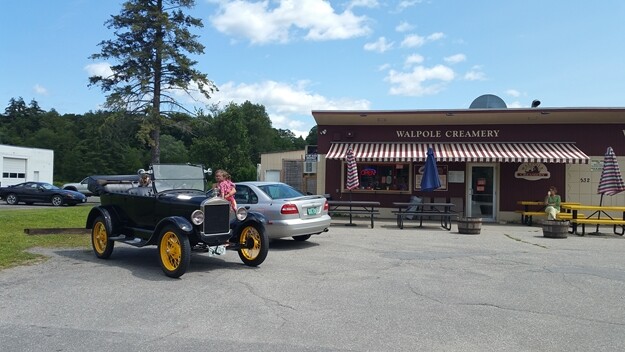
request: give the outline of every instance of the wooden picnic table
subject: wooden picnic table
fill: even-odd
[[[612,225],[614,233],[623,236],[625,233],[625,206],[604,206],[594,205],[572,204],[565,204],[560,207],[572,213],[570,221],[571,225],[571,233],[579,234],[578,231],[578,225],[582,225],[582,231],[581,236],[585,235],[585,224],[598,225]],[[622,214],[621,218],[615,218],[607,212],[621,212]],[[579,213],[580,210],[584,210],[593,212],[589,216],[585,217]],[[617,228],[621,228],[621,232],[617,232]],[[602,213],[605,217],[601,218]]]
[[[379,210],[375,208],[380,208],[380,202],[376,201],[333,201],[329,200],[328,203],[329,209],[328,213],[345,213],[349,214],[349,223],[345,226],[353,226],[357,225],[353,223],[353,215],[357,214],[361,214],[370,216],[371,228],[374,228],[374,215],[379,214]]]
[[[423,227],[423,217],[440,217],[441,227],[451,231],[451,216],[458,216],[451,208],[456,205],[453,203],[422,203],[400,202],[394,202],[393,205],[399,209],[393,212],[397,217],[397,226],[401,229],[403,229],[404,222],[406,219],[410,220],[416,217],[419,221],[419,227]],[[407,210],[412,207],[416,207],[416,210]]]

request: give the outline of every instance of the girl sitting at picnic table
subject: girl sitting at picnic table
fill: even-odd
[[[560,213],[560,207],[561,199],[559,195],[557,194],[557,190],[555,186],[551,186],[545,199],[545,211],[548,216],[548,220],[555,220],[558,213]]]

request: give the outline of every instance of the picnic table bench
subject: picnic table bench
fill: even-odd
[[[399,209],[391,212],[397,216],[397,226],[401,229],[403,229],[405,220],[419,220],[419,227],[423,227],[423,219],[429,217],[440,218],[441,227],[448,230],[451,230],[451,218],[458,215],[450,209],[454,206],[454,203],[434,203],[394,202],[393,205]]]
[[[516,203],[525,207],[521,210],[516,210],[515,212],[521,214],[521,223],[530,226],[533,224],[533,216],[548,216],[544,211],[545,206],[544,202],[540,201],[519,201]],[[569,211],[562,211],[556,215],[556,220],[570,220],[572,217],[572,213]],[[567,205],[578,205],[581,203],[565,202],[561,202],[561,210]],[[530,206],[536,206],[540,207],[539,210],[530,210]],[[585,216],[583,214],[579,214],[579,217]]]
[[[585,205],[577,204],[569,205],[567,204],[562,207],[571,212],[572,216],[569,220],[571,227],[569,233],[572,233],[584,236],[586,232],[586,224],[597,225],[597,229],[601,225],[612,225],[614,234],[622,236],[625,234],[625,206],[607,206]],[[614,218],[607,212],[622,212],[622,218]],[[580,209],[594,212],[587,217],[585,217],[579,213]],[[582,229],[581,234],[578,231],[579,226],[580,224]],[[602,213],[605,217],[601,218]]]
[[[356,226],[353,222],[353,215],[365,215],[370,216],[371,228],[374,228],[374,216],[379,214],[379,209],[375,209],[380,207],[380,202],[374,201],[328,201],[329,210],[328,211],[329,214],[349,214],[349,223],[345,226]]]

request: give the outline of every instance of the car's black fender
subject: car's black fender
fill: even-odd
[[[182,232],[188,236],[186,237],[191,237],[195,236],[194,228],[192,223],[185,218],[180,216],[170,216],[160,220],[154,229],[151,237],[148,241],[148,244],[156,244],[158,240],[159,235],[165,226],[171,225],[177,228]]]
[[[110,210],[102,206],[97,206],[92,208],[87,217],[86,224],[86,229],[92,229],[96,218],[100,216],[104,218],[106,230],[108,234],[114,234],[115,226],[114,220]]]
[[[266,217],[260,213],[256,212],[248,212],[246,219],[242,221],[235,220],[231,221],[230,227],[231,229],[232,237],[237,238],[241,231],[247,226],[251,223],[256,223],[261,231],[265,232],[265,225],[267,221]]]

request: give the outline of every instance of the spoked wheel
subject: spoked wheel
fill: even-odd
[[[189,265],[191,256],[191,249],[189,240],[186,234],[173,226],[166,226],[161,233],[158,244],[158,250],[162,269],[166,275],[173,278],[177,278],[183,275],[186,271]]]
[[[51,198],[51,202],[53,206],[61,206],[63,203],[63,198],[59,195],[55,195]]]
[[[8,194],[5,199],[7,204],[12,205],[17,205],[18,203],[18,199],[17,195],[13,194]]]
[[[105,259],[109,258],[114,248],[114,241],[110,240],[109,234],[107,231],[104,218],[100,216],[95,221],[92,230],[91,238],[92,242],[92,246],[95,253],[98,258]]]
[[[253,225],[246,225],[241,232],[239,236],[239,241],[240,247],[238,251],[239,256],[245,265],[252,266],[259,266],[265,259],[269,249],[269,241],[267,235],[264,231],[259,230],[259,228]]]

